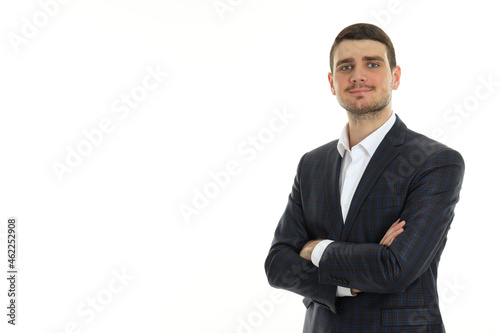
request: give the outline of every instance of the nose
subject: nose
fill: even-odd
[[[358,67],[357,69],[356,67],[352,73],[351,80],[352,83],[365,83],[367,80],[367,78],[363,70]]]

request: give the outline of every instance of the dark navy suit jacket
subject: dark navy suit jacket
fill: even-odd
[[[373,155],[357,187],[344,224],[340,206],[339,177],[342,157],[338,153],[336,140],[308,152],[301,158],[286,209],[278,224],[264,267],[271,286],[288,290],[306,297],[303,302],[307,308],[303,332],[367,333],[378,332],[444,332],[438,301],[437,284],[437,269],[458,200],[464,173],[464,160],[457,151],[411,130],[396,115],[396,121]],[[306,242],[315,239],[333,239],[321,258],[319,268],[298,255]],[[378,244],[388,229],[399,218],[406,221],[405,230],[388,246]],[[363,292],[354,297],[336,297],[337,286],[359,289]]]

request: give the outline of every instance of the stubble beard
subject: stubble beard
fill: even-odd
[[[345,101],[341,98],[337,98],[339,103],[354,119],[359,120],[373,120],[377,119],[382,115],[381,111],[384,110],[391,101],[392,97],[391,90],[387,90],[389,92],[379,98],[371,101],[371,102],[360,107],[356,106],[356,102],[351,102]],[[356,100],[367,98],[364,96],[356,96]],[[346,90],[348,94],[350,90],[360,87],[353,87]],[[373,93],[377,92],[375,87],[368,87],[373,89]],[[392,81],[390,86],[392,88]]]

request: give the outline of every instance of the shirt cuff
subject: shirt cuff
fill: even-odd
[[[329,244],[333,242],[335,242],[331,240],[324,240],[322,241],[316,245],[311,255],[311,260],[314,265],[318,267],[319,267],[319,263],[324,252]],[[356,296],[356,294],[352,294],[350,288],[343,287],[339,286],[337,286],[336,295],[338,297],[352,297]]]
[[[339,297],[352,297],[356,296],[356,294],[352,294],[351,291],[351,289],[349,288],[338,286],[337,285],[336,296]]]
[[[326,248],[329,244],[333,242],[332,240],[323,240],[316,245],[311,255],[311,260],[314,265],[318,267],[319,267],[320,260]]]

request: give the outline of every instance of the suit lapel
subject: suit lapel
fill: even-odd
[[[330,225],[333,226],[334,236],[330,239],[336,240],[340,240],[343,227],[343,218],[341,213],[339,184],[340,170],[342,158],[337,149],[337,144],[335,143],[329,151],[327,156],[326,171],[325,188],[327,205],[327,209]]]
[[[363,174],[357,187],[352,200],[350,206],[342,232],[341,238],[342,242],[346,240],[353,225],[360,208],[376,182],[388,165],[399,153],[399,145],[403,144],[406,134],[407,128],[396,114],[396,121],[394,125],[382,141],[372,157]]]

